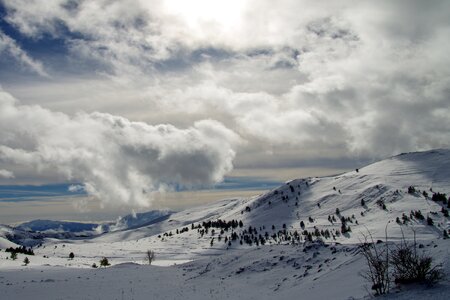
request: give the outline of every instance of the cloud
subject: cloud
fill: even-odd
[[[0,169],[0,178],[2,178],[11,179],[15,177],[13,172],[3,169]]]
[[[33,59],[22,49],[17,44],[14,40],[0,30],[0,54],[5,53],[13,58],[30,70],[40,75],[45,77],[49,77],[48,73],[45,70],[41,62]]]
[[[238,166],[263,165],[271,161],[281,161],[283,166],[299,164],[303,161],[333,158],[338,165],[342,159],[360,155],[372,159],[407,151],[450,146],[449,91],[450,82],[449,1],[376,1],[278,1],[224,1],[214,5],[207,1],[121,1],[50,1],[44,6],[38,1],[4,1],[8,13],[5,20],[26,36],[38,40],[48,35],[64,39],[74,63],[93,60],[95,64],[76,80],[69,76],[47,85],[16,85],[14,92],[30,102],[65,112],[67,116],[80,109],[87,111],[103,111],[135,120],[144,120],[151,124],[168,123],[184,128],[194,123],[194,130],[200,131],[198,120],[211,119],[218,121],[248,141],[236,158]],[[90,114],[90,119],[108,119],[107,115]],[[15,154],[26,161],[28,152]],[[170,177],[159,171],[165,182]]]
[[[5,92],[0,91],[0,142],[0,164],[18,169],[15,173],[17,179],[35,174],[54,174],[67,180],[81,182],[87,193],[100,199],[104,205],[147,206],[151,204],[153,193],[173,189],[212,185],[222,180],[224,175],[232,170],[236,147],[240,142],[240,137],[217,121],[209,120],[198,121],[192,126],[182,129],[167,124],[151,125],[141,122],[132,122],[125,118],[99,112],[89,113],[79,112],[73,116],[48,110],[36,105],[32,106],[21,105],[11,96]]]
[[[67,190],[72,193],[83,192],[85,192],[85,187],[82,185],[77,184],[77,185],[76,185],[73,184],[69,186]]]

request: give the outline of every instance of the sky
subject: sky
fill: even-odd
[[[404,152],[450,147],[450,1],[414,1],[228,0],[93,1],[59,0],[0,0],[0,184],[27,193],[29,185],[45,185],[51,192],[54,185],[62,184],[68,190],[57,197],[72,196],[59,211],[80,210],[76,200],[82,197],[85,209],[96,202],[94,211],[109,210],[150,209],[164,205],[182,207],[194,204],[205,190],[219,197],[252,190],[259,191],[290,178],[333,174]],[[28,208],[23,201],[12,201],[10,195],[3,193],[1,205],[7,205],[19,215]]]

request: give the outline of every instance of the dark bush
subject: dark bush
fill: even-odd
[[[31,248],[27,249],[26,247],[22,246],[23,247],[18,247],[14,248],[12,247],[5,249],[5,252],[15,253],[19,253],[27,255],[34,255],[34,251]]]
[[[416,242],[412,243],[408,243],[404,239],[401,244],[395,249],[391,251],[390,259],[393,269],[394,282],[398,284],[400,283],[404,284],[411,283],[426,283],[433,284],[440,280],[443,276],[443,273],[439,266],[432,266],[433,257],[422,254],[417,254],[417,246]]]
[[[100,266],[101,266],[105,267],[110,265],[110,264],[107,258],[105,257],[101,259],[100,262]]]
[[[447,201],[446,196],[446,194],[444,194],[437,192],[439,193],[434,193],[432,197],[432,200],[438,202],[445,202]]]
[[[413,214],[416,219],[420,220],[424,220],[425,218],[421,212],[422,211],[418,210],[416,212],[415,210]]]

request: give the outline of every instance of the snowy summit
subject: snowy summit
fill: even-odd
[[[38,294],[48,299],[70,298],[105,299],[167,299],[183,297],[190,299],[233,299],[238,297],[245,299],[292,299],[301,295],[308,299],[363,299],[370,294],[370,284],[359,275],[367,267],[359,246],[369,234],[374,242],[383,244],[387,235],[388,244],[394,249],[404,236],[407,241],[412,241],[415,233],[416,242],[420,244],[419,250],[432,256],[435,264],[442,264],[445,273],[449,271],[448,236],[448,200],[450,181],[450,150],[442,149],[429,151],[401,154],[343,174],[325,177],[312,177],[292,180],[264,194],[249,198],[230,199],[170,214],[135,215],[137,225],[139,217],[155,216],[155,221],[108,232],[94,234],[88,237],[56,237],[38,227],[32,231],[26,224],[15,227],[2,226],[0,259],[2,294],[5,299],[33,299]],[[446,279],[432,288],[421,286],[405,287],[393,285],[395,299],[410,298],[413,293],[417,298],[447,299],[449,283]],[[23,246],[33,248],[34,255],[18,253],[17,260],[11,259],[5,248]],[[107,258],[109,267],[94,268],[103,258]],[[149,266],[147,251],[154,252],[155,257]],[[26,256],[31,262],[25,266],[22,262]]]

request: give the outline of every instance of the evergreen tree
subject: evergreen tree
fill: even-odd
[[[300,222],[300,226],[303,230],[305,227],[305,225],[303,221]]]
[[[110,264],[107,258],[105,257],[103,257],[100,261],[100,266],[101,266],[105,267],[110,265]]]

